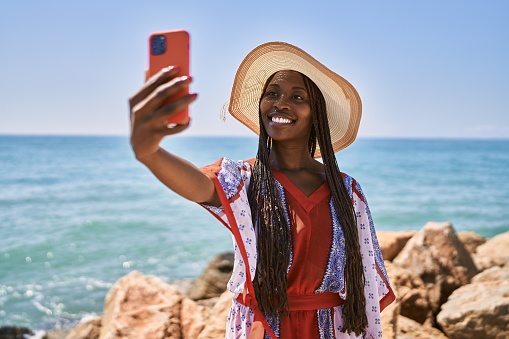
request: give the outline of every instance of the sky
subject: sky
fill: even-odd
[[[2,0],[0,7],[0,134],[87,135],[129,135],[128,98],[142,86],[148,61],[148,37],[152,32],[177,29],[186,29],[191,35],[191,71],[194,81],[190,89],[200,96],[191,106],[192,124],[182,135],[248,136],[252,133],[230,116],[223,123],[219,118],[222,105],[228,100],[235,72],[245,55],[256,46],[267,41],[284,41],[298,46],[352,83],[363,100],[363,115],[359,132],[359,137],[468,138],[509,138],[509,0],[484,1],[456,0],[396,1],[392,0],[338,1],[313,0],[303,1],[140,1],[117,0],[103,1],[26,1]]]

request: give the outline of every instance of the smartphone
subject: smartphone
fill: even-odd
[[[190,37],[188,32],[184,30],[174,30],[152,33],[149,37],[149,66],[146,72],[146,79],[147,79],[159,72],[162,69],[169,66],[178,66],[180,70],[178,76],[190,75]],[[184,111],[180,112],[173,116],[168,120],[168,124],[187,124],[190,120],[189,111],[187,107]],[[169,103],[184,96],[189,93],[189,89],[185,89],[177,94]]]

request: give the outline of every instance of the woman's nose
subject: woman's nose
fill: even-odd
[[[285,96],[283,95],[282,95],[278,97],[278,98],[274,103],[274,107],[275,107],[279,110],[288,109],[289,107],[288,103]]]

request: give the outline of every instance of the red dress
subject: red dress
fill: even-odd
[[[332,221],[329,204],[330,198],[329,184],[325,182],[316,190],[311,195],[307,196],[298,188],[281,172],[273,170],[274,176],[284,189],[287,207],[291,225],[293,258],[288,276],[288,294],[290,299],[293,295],[312,295],[321,283],[327,266],[332,239]],[[281,317],[280,328],[281,338],[319,338],[317,314],[315,310],[290,311],[290,317]]]
[[[256,305],[252,280],[256,273],[257,255],[256,232],[249,212],[248,189],[253,161],[235,161],[223,157],[217,162],[201,169],[213,179],[222,207],[204,206],[226,227],[231,231],[234,240],[235,260],[233,272],[227,287],[235,296],[227,318],[226,337],[230,339],[252,337],[260,338],[267,337],[287,339],[304,338],[382,338],[380,311],[396,298],[390,286],[368,206],[359,184],[350,176],[343,174],[343,181],[352,199],[352,204],[356,214],[360,248],[365,278],[364,290],[368,323],[364,332],[359,335],[342,332],[343,320],[342,305],[347,296],[344,281],[345,254],[346,244],[336,211],[331,203],[329,187],[325,181],[315,192],[306,197],[282,172],[274,171],[274,176],[278,182],[278,190],[291,225],[292,241],[292,255],[288,278],[289,282],[288,291],[290,315],[282,318],[264,317]]]

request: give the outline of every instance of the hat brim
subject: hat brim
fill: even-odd
[[[292,70],[300,72],[310,78],[320,89],[325,99],[332,146],[335,153],[348,146],[355,140],[358,130],[362,113],[362,105],[360,97],[355,88],[345,79],[329,69],[310,55],[296,46],[283,42],[269,42],[261,45],[252,50],[243,60],[236,73],[228,106],[228,110],[231,115],[254,132],[259,135],[259,101],[262,94],[263,87],[269,77],[276,72],[284,70]],[[321,157],[320,146],[316,146],[315,158]]]

